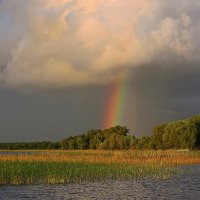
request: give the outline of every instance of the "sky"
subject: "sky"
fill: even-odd
[[[0,0],[0,135],[0,142],[33,141],[49,140],[56,141],[72,135],[81,134],[92,128],[98,128],[102,129],[117,125],[127,126],[132,134],[139,136],[150,134],[154,125],[175,120],[186,118],[192,115],[200,113],[200,18],[200,2],[196,0],[173,0],[168,1],[154,0],[38,0]]]

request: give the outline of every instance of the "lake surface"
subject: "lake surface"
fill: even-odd
[[[95,199],[104,200],[116,200],[149,199],[172,199],[181,199],[179,200],[188,199],[200,199],[200,165],[192,165],[194,166],[181,167],[184,173],[175,176],[168,180],[160,181],[162,180],[151,180],[147,179],[143,180],[116,181],[112,181],[95,183],[67,184],[69,185],[45,185],[23,186],[0,186],[0,200],[23,200],[27,199],[44,200],[55,200],[59,199],[64,200],[91,200]]]

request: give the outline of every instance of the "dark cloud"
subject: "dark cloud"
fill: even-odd
[[[70,135],[83,133],[92,128],[101,128],[103,113],[102,109],[105,103],[105,88],[101,87],[90,87],[84,88],[74,88],[63,90],[58,90],[42,91],[35,93],[21,93],[13,91],[3,90],[0,91],[0,132],[0,141],[3,142],[19,141],[52,140],[52,141],[59,140]]]
[[[141,66],[133,71],[131,85],[134,101],[134,106],[135,110],[132,111],[136,117],[134,123],[136,132],[138,135],[151,132],[151,128],[156,124],[163,123],[169,121],[186,118],[191,115],[200,113],[200,70],[200,66],[198,62],[194,63],[179,63],[173,64],[168,66],[168,63],[155,63],[152,65]],[[132,126],[133,130],[135,128]]]

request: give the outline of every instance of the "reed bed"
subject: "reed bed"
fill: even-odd
[[[69,151],[56,150],[52,151],[10,151],[8,152],[0,151],[0,184],[59,184],[75,182],[101,181],[106,180],[142,178],[155,178],[164,179],[169,178],[172,174],[177,173],[175,166],[189,164],[200,164],[200,153],[197,151],[180,152],[174,151],[141,151],[137,150],[129,151],[103,151],[97,150],[95,151],[91,150]]]
[[[39,162],[17,161],[5,161],[0,163],[0,184],[12,184],[16,185],[23,184],[61,184],[83,182],[88,182],[110,180],[114,180],[133,179],[150,178],[154,178],[165,179],[170,177],[175,171],[171,168],[167,167],[163,168],[157,165],[133,165],[121,164],[123,165],[115,164],[106,164],[97,163],[93,164],[89,163],[77,163],[55,162]]]
[[[165,151],[141,150],[117,151],[93,150],[68,150],[64,151],[60,150],[45,150],[41,151],[0,151],[6,153],[0,155],[0,161],[28,161],[59,162],[73,162],[101,163],[105,163],[109,164],[113,163],[126,164],[152,164],[175,165],[196,164],[200,164],[200,151],[187,151],[185,152],[172,150],[172,151],[167,150]]]

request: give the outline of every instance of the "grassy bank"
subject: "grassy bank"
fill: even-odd
[[[22,151],[14,154],[11,154],[14,152],[5,153],[1,152],[0,161],[0,184],[59,184],[76,182],[97,181],[123,179],[146,178],[146,177],[164,179],[169,178],[172,174],[176,172],[174,166],[185,164],[193,164],[200,163],[200,152],[188,152],[166,151],[33,151],[26,152]]]

